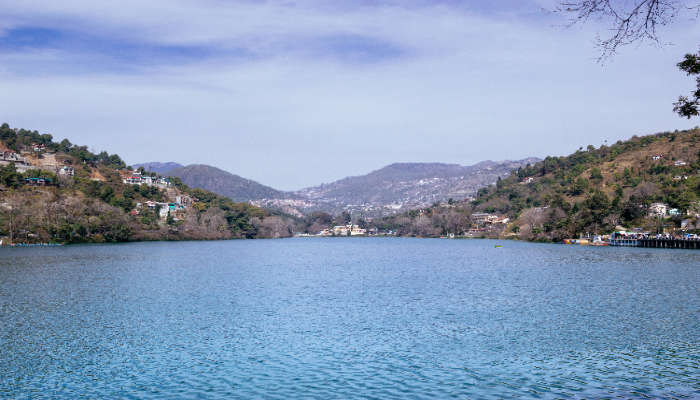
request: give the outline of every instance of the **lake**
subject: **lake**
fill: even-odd
[[[505,241],[378,238],[306,238],[300,239],[197,242],[167,242],[0,249],[0,398],[143,398],[147,399],[202,398],[377,398],[700,398],[700,252],[691,250],[587,247]]]

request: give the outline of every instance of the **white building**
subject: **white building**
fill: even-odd
[[[351,227],[350,234],[352,236],[362,236],[366,235],[366,229],[363,229],[356,225],[352,225]]]
[[[123,181],[124,184],[139,185],[144,184],[150,186],[157,186],[161,188],[166,188],[170,186],[170,182],[167,178],[159,177],[153,177],[149,175],[143,175],[136,171],[130,175],[124,178]]]
[[[668,205],[667,205],[663,203],[652,203],[649,208],[649,216],[658,216],[662,217],[667,215],[668,210]]]
[[[332,231],[333,235],[338,236],[361,236],[366,235],[367,231],[361,228],[357,225],[351,224],[347,224],[349,225],[345,225],[333,226]]]
[[[74,176],[75,174],[74,168],[69,166],[64,166],[58,170],[58,174],[60,175],[67,176]]]

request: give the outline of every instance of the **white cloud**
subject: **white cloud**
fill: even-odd
[[[22,14],[21,23],[77,29],[124,40],[143,40],[156,44],[205,45],[218,49],[243,46],[265,56],[248,59],[217,56],[179,65],[151,65],[124,72],[80,68],[85,56],[65,51],[0,53],[0,66],[11,62],[13,67],[0,70],[1,118],[17,126],[37,129],[121,154],[128,162],[153,161],[205,162],[283,189],[293,189],[367,171],[395,161],[436,161],[470,163],[488,158],[497,159],[567,153],[581,145],[692,125],[672,115],[670,105],[677,95],[688,91],[692,83],[676,70],[675,63],[685,51],[695,50],[688,32],[668,32],[677,41],[677,47],[628,49],[607,66],[595,65],[591,31],[552,29],[550,20],[525,21],[511,15],[499,15],[498,19],[444,6],[418,7],[354,7],[341,11],[316,4],[298,7],[275,4],[239,3],[233,6],[215,2],[125,2],[97,5],[92,2],[70,1],[52,4],[23,3],[23,8],[0,9],[0,14]],[[358,63],[305,48],[313,37],[341,35],[362,35],[406,50],[405,55]],[[62,64],[62,70],[36,69],[39,63]],[[26,75],[21,70],[37,70]]]

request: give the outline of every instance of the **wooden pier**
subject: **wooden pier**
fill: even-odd
[[[658,248],[690,249],[700,249],[700,239],[662,239],[649,238],[645,239],[637,239],[637,247]]]

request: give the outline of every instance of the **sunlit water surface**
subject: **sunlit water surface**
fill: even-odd
[[[0,398],[221,398],[499,398],[700,398],[700,251],[686,250],[599,248],[479,240],[351,239],[305,239],[67,246],[60,248],[0,249]]]

